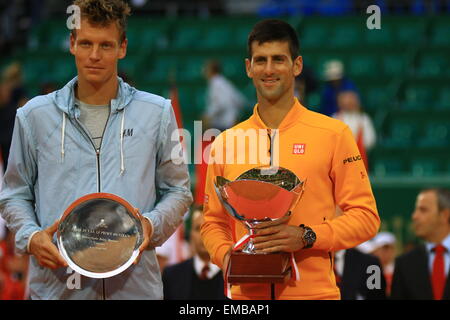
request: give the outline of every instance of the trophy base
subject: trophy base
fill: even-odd
[[[290,258],[290,254],[285,252],[264,254],[251,254],[240,252],[232,252],[230,258],[230,272],[227,280],[232,284],[247,283],[285,283],[291,278]]]

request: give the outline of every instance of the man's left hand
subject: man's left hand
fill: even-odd
[[[296,252],[304,247],[302,239],[303,229],[300,227],[286,224],[291,216],[285,216],[285,217],[272,221],[263,222],[257,225],[254,229],[256,235],[253,241],[257,253],[289,252]]]
[[[151,223],[140,213],[138,209],[136,209],[138,212],[141,223],[142,224],[144,239],[140,247],[139,248],[139,254],[137,258],[135,259],[134,264],[136,265],[140,260],[143,251],[147,248],[150,243],[151,236],[153,235],[153,229]]]

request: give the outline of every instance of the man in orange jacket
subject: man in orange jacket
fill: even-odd
[[[249,58],[245,61],[247,74],[253,81],[257,95],[257,103],[251,118],[220,134],[212,145],[206,182],[204,212],[205,221],[201,229],[202,238],[213,262],[225,271],[234,243],[247,233],[244,226],[231,219],[215,192],[214,183],[215,176],[222,176],[229,180],[234,180],[245,171],[264,165],[280,166],[292,171],[303,181],[307,179],[304,194],[290,215],[278,220],[259,224],[254,241],[257,252],[293,252],[300,275],[299,279],[275,286],[275,299],[339,299],[340,295],[333,271],[333,252],[355,246],[375,236],[380,224],[375,201],[365,167],[350,129],[342,122],[308,110],[294,97],[294,79],[302,72],[302,57],[298,55],[299,43],[294,29],[283,21],[271,19],[262,21],[255,25],[248,39]],[[232,286],[232,299],[269,299],[271,295],[270,284],[254,284]],[[335,219],[336,205],[344,212]]]

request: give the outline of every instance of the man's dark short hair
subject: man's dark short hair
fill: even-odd
[[[289,24],[281,20],[275,19],[267,19],[257,23],[253,28],[248,38],[247,46],[249,59],[251,59],[252,55],[252,42],[257,41],[260,45],[267,42],[280,41],[287,41],[289,45],[289,49],[291,54],[292,60],[295,60],[299,55],[299,41],[296,32],[293,27]]]

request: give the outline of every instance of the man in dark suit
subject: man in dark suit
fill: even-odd
[[[450,261],[450,191],[442,189],[428,189],[420,192],[417,198],[414,212],[412,216],[414,231],[417,237],[421,238],[425,243],[410,251],[400,256],[396,259],[392,285],[391,299],[397,299],[446,300],[450,299],[450,280],[448,276]]]
[[[165,268],[162,275],[164,295],[164,300],[218,300],[225,299],[224,292],[224,281],[220,268],[210,262],[210,257],[204,246],[200,236],[200,227],[203,222],[202,207],[196,207],[192,213],[192,220],[190,236],[190,241],[193,257],[183,262]]]
[[[338,285],[341,290],[341,300],[382,300],[386,298],[385,289],[386,291],[386,283],[380,262],[378,258],[372,255],[364,253],[355,248],[346,250],[342,250],[335,253],[335,273]]]

